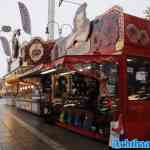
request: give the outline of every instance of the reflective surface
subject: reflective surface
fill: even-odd
[[[98,141],[96,141],[89,139],[60,128],[46,124],[38,117],[22,111],[17,111],[16,109],[9,106],[5,106],[3,103],[2,99],[0,99],[0,150],[84,150],[82,149],[91,150],[107,150],[107,146],[104,144]]]

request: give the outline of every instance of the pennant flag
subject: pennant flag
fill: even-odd
[[[20,12],[21,18],[23,29],[26,33],[31,34],[31,22],[29,12],[27,8],[22,2],[18,2]]]
[[[7,38],[2,36],[0,36],[0,38],[4,51],[7,56],[11,56],[11,52],[9,43]]]

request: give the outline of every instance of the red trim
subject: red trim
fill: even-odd
[[[118,123],[119,121],[119,124],[117,128],[112,128],[112,131],[117,132],[120,134],[121,134],[121,130],[125,131],[124,130],[123,123],[123,118],[121,113],[119,116]]]
[[[83,129],[70,125],[58,122],[57,121],[56,125],[63,128],[70,130],[77,133],[81,135],[88,136],[86,137],[92,138],[97,140],[101,140],[102,141],[107,142],[109,137],[106,137],[103,135],[89,131]]]
[[[72,55],[70,56],[65,56],[58,59],[53,62],[52,61],[52,66],[54,66],[54,67],[58,65],[59,64],[70,64],[68,63],[75,64],[80,64],[78,63],[85,64],[95,63],[99,64],[105,61],[108,62],[115,62],[119,60],[120,58],[120,56],[104,55],[75,55],[77,56]]]

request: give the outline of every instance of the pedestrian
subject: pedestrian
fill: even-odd
[[[115,145],[112,145],[113,140],[120,141],[122,136],[123,136],[124,132],[123,122],[123,118],[122,114],[117,113],[119,112],[114,112],[112,115],[112,121],[110,123],[110,130],[109,145],[109,149],[111,150],[115,149],[119,149],[120,148],[116,148],[112,147]]]

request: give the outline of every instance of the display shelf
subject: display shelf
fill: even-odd
[[[77,133],[84,136],[98,140],[100,140],[106,142],[108,141],[108,137],[105,136],[101,134],[96,133],[82,129],[74,126],[59,122],[56,122],[56,125],[60,127],[64,128]]]

